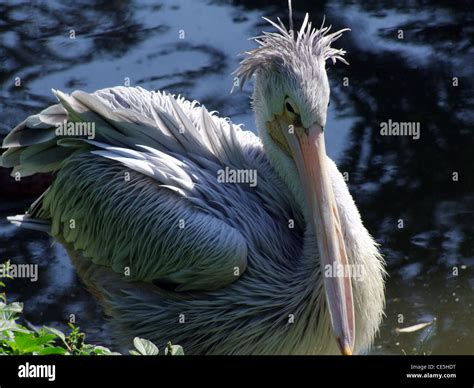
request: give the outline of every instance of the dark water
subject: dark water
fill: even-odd
[[[350,67],[339,64],[329,70],[332,93],[326,136],[328,152],[338,163],[340,170],[349,173],[349,184],[368,228],[381,245],[388,268],[386,317],[372,352],[378,354],[474,354],[474,210],[473,61],[474,18],[469,1],[408,1],[396,6],[388,1],[360,1],[305,2],[294,0],[296,25],[301,22],[305,10],[318,25],[324,15],[335,28],[350,27],[352,31],[341,38],[336,47],[345,47]],[[92,6],[89,2],[9,1],[0,3],[0,133],[12,127],[25,117],[54,102],[49,89],[56,88],[68,92],[78,88],[88,91],[129,82],[150,89],[165,89],[199,101],[253,130],[253,118],[248,102],[250,88],[230,96],[232,73],[238,63],[237,54],[254,46],[247,38],[258,35],[265,25],[260,16],[287,17],[285,1],[182,1],[98,1]],[[25,301],[27,321],[61,327],[72,313],[93,342],[108,344],[107,328],[101,312],[87,292],[83,290],[62,249],[41,233],[19,230],[7,224],[3,216],[23,212],[30,201],[6,199],[0,201],[0,259],[39,264],[39,279],[35,284],[23,278],[9,283],[9,298]],[[389,121],[420,122],[420,138],[380,136],[380,123]],[[395,329],[433,320],[431,327],[412,333],[397,334]],[[14,87],[16,76],[21,77],[22,87]],[[71,29],[75,30],[76,40],[69,39]],[[184,30],[185,38],[179,39],[180,30]],[[453,86],[453,77],[457,77],[458,86]]]

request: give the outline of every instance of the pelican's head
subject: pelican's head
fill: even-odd
[[[338,211],[327,166],[324,136],[330,92],[326,69],[326,60],[347,62],[342,58],[345,52],[330,47],[331,43],[340,37],[344,30],[329,34],[330,27],[312,28],[307,14],[302,26],[295,36],[291,27],[288,31],[281,21],[279,25],[268,20],[279,32],[266,33],[255,39],[260,46],[249,52],[235,73],[242,84],[255,74],[255,83],[253,101],[259,132],[270,160],[290,187],[296,197],[303,205],[309,224],[315,231],[322,269],[329,265],[336,267],[348,264]],[[349,277],[324,278],[324,284],[333,333],[343,354],[351,354],[354,343],[354,312],[351,281]]]

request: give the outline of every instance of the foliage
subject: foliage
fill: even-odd
[[[18,323],[17,321],[23,311],[23,304],[19,302],[8,303],[5,291],[5,284],[0,280],[0,286],[3,290],[0,294],[0,355],[50,355],[54,354],[59,355],[120,355],[120,353],[114,352],[105,347],[85,343],[85,333],[80,332],[80,328],[69,323],[70,331],[68,335],[57,329],[44,326],[40,328],[28,328]],[[135,350],[130,350],[131,355],[157,355],[159,352],[155,344],[148,340],[136,337],[134,341]],[[177,345],[173,345],[169,342],[165,349],[164,355],[184,355],[182,347]],[[8,266],[9,262],[4,265]]]

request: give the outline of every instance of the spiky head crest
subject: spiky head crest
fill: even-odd
[[[234,73],[239,79],[241,88],[259,69],[269,68],[273,66],[284,67],[306,67],[313,66],[315,61],[320,65],[330,60],[334,63],[338,60],[346,64],[349,64],[343,57],[346,52],[342,49],[338,49],[331,47],[332,43],[341,37],[343,32],[348,31],[348,27],[329,34],[332,26],[324,26],[324,19],[319,29],[313,28],[307,13],[300,29],[295,36],[292,26],[291,9],[290,7],[290,27],[288,30],[282,21],[278,18],[278,24],[264,17],[264,19],[277,29],[277,32],[265,32],[260,36],[253,38],[260,46],[250,51],[246,52],[247,57],[241,61],[240,66]]]

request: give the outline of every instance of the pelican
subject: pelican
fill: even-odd
[[[345,182],[333,161],[326,155],[324,135],[330,92],[325,62],[344,61],[345,50],[330,47],[346,29],[330,33],[330,27],[313,28],[307,13],[299,31],[294,31],[290,9],[290,25],[266,19],[275,30],[254,38],[258,47],[248,52],[235,73],[241,87],[251,78],[255,79],[252,100],[259,137],[198,104],[165,92],[152,92],[139,87],[113,87],[89,93],[75,90],[71,95],[53,89],[58,103],[21,122],[3,141],[2,167],[13,168],[13,177],[53,171],[54,181],[25,214],[8,218],[19,226],[47,232],[65,247],[82,281],[103,306],[120,344],[129,344],[135,336],[146,338],[161,347],[170,340],[183,346],[187,354],[362,354],[371,346],[382,319],[384,304],[384,263],[377,244],[365,227]]]

